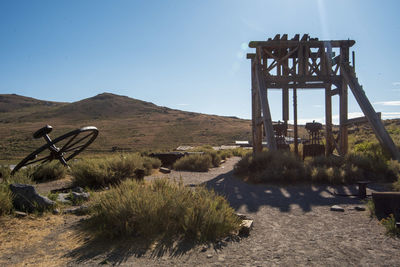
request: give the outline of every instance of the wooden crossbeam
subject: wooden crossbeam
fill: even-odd
[[[365,116],[361,117],[360,117],[349,119],[345,122],[345,125],[349,126],[353,124],[368,123],[368,118]],[[381,119],[381,112],[378,112],[376,113],[379,119]]]
[[[309,47],[314,48],[318,48],[322,46],[324,41],[318,41],[314,40],[306,41],[300,40],[302,41],[289,40],[285,41],[277,40],[276,41],[274,37],[274,40],[266,41],[252,41],[248,44],[250,48],[262,47],[277,48],[281,48],[285,47],[288,48],[297,46],[300,43],[306,43]],[[329,41],[331,45],[331,47],[350,47],[354,45],[356,41],[352,40],[338,40],[334,41]]]

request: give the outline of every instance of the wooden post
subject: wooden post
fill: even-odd
[[[330,85],[325,88],[325,123],[326,127],[325,131],[326,147],[325,153],[327,157],[328,156],[333,153],[333,146],[332,125],[332,102],[331,89],[331,85]]]
[[[294,151],[296,156],[298,156],[299,155],[298,150],[298,133],[297,116],[297,88],[295,87],[293,87],[293,108],[294,130]]]
[[[348,131],[346,123],[348,118],[348,89],[346,80],[343,78],[342,79],[339,97],[339,123],[340,127],[339,132],[340,130],[339,151],[340,155],[343,156],[348,153]],[[349,47],[341,47],[340,50],[341,56],[341,60],[342,64],[348,64],[349,60]],[[344,70],[341,68],[340,70],[342,77]]]
[[[332,153],[334,149],[333,146],[332,123],[332,95],[331,90],[332,86],[330,83],[325,89],[325,128],[326,148],[325,152],[326,156],[328,156]],[[330,44],[331,43],[325,43],[327,49],[327,53],[323,55],[326,60],[326,69],[325,74],[331,76],[332,74],[332,48]]]
[[[256,73],[255,62],[255,57],[251,58],[251,80],[252,86],[251,90],[252,98],[252,133],[253,151],[253,155],[254,155],[261,152],[262,150],[262,139],[261,116],[261,111],[260,98],[257,87],[256,76],[255,71]]]
[[[267,146],[271,151],[276,151],[277,147],[273,129],[271,115],[269,107],[268,99],[267,94],[267,89],[265,83],[265,78],[263,75],[260,64],[261,54],[261,47],[256,48],[257,57],[255,66],[255,70],[257,86],[263,115],[262,117],[266,136]]]

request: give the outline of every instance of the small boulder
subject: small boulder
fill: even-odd
[[[354,209],[357,211],[364,211],[367,209],[364,207],[360,206],[356,206]]]
[[[89,207],[85,205],[81,205],[83,206],[69,208],[64,210],[63,213],[66,214],[72,214],[80,216],[85,215],[89,213]]]
[[[170,169],[165,167],[161,167],[160,169],[159,167],[159,171],[162,173],[166,174],[171,173],[171,170]]]
[[[238,235],[241,236],[248,236],[250,233],[251,228],[252,230],[253,224],[253,220],[243,220],[240,226],[239,233]]]
[[[15,217],[19,218],[26,217],[28,214],[24,212],[19,211],[15,211],[15,213],[14,211]]]
[[[71,198],[71,200],[84,201],[88,200],[90,196],[90,194],[85,192],[82,193],[72,192],[70,196]]]
[[[344,208],[340,207],[342,206],[337,205],[333,205],[330,209],[332,211],[344,212]]]
[[[33,212],[34,210],[43,211],[47,209],[53,208],[55,206],[55,202],[49,199],[38,194],[35,189],[32,185],[22,184],[10,184],[9,187],[14,196],[13,199],[13,204],[16,209],[29,212]]]

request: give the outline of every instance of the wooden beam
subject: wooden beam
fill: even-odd
[[[347,120],[345,123],[345,125],[349,126],[355,124],[368,123],[368,118],[364,116],[362,117],[352,118]],[[379,119],[381,119],[381,112],[378,112],[376,113]]]
[[[277,147],[273,129],[271,115],[269,107],[268,99],[267,94],[267,87],[266,89],[264,78],[262,74],[260,66],[259,61],[255,61],[255,70],[257,86],[263,115],[262,117],[267,141],[267,147],[272,151],[276,151]],[[261,49],[257,47],[257,59],[261,58]]]
[[[321,46],[324,42],[329,42],[331,45],[331,47],[350,47],[354,45],[356,41],[352,40],[342,40],[322,41],[318,41],[314,40],[306,41],[300,40],[302,41],[289,40],[285,41],[277,40],[276,41],[274,37],[274,40],[268,41],[252,41],[248,44],[250,48],[262,47],[266,47],[278,49],[279,48],[288,48],[297,46],[300,43],[307,43],[308,46],[312,48],[317,48]]]
[[[294,128],[294,151],[296,156],[298,156],[299,155],[298,150],[298,133],[297,116],[297,88],[295,87],[293,87],[293,110]]]
[[[252,102],[252,133],[253,155],[255,155],[261,152],[262,150],[262,139],[261,116],[261,110],[260,99],[257,86],[256,76],[255,57],[253,57],[251,61],[251,82],[252,88],[251,86]]]
[[[333,145],[332,124],[332,102],[331,87],[330,85],[325,88],[325,125],[326,125],[325,129],[325,133],[326,143],[325,152],[326,156],[328,156],[332,153],[334,148]]]
[[[341,88],[339,96],[339,121],[340,141],[339,139],[340,152],[342,156],[348,153],[348,128],[346,124],[348,117],[348,91],[347,82],[344,78],[342,80]],[[349,47],[341,47],[340,50],[341,58],[342,62],[348,62],[349,58]],[[340,72],[343,76],[343,70],[341,67]]]
[[[377,114],[366,96],[364,91],[361,85],[359,84],[353,69],[349,65],[348,63],[343,63],[341,66],[341,73],[350,86],[351,90],[359,105],[364,114],[367,118],[370,123],[375,134],[382,147],[390,153],[392,158],[400,162],[400,154],[396,146],[390,136],[386,130]]]

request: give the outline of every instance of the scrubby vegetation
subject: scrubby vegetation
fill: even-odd
[[[174,163],[173,167],[175,170],[184,171],[191,171],[206,172],[213,166],[212,162],[212,158],[210,155],[206,154],[194,154],[186,156],[185,156],[181,158]]]
[[[221,196],[203,187],[192,189],[186,187],[181,183],[172,183],[165,179],[159,179],[148,184],[134,180],[127,180],[103,193],[96,195],[92,209],[92,215],[88,222],[89,228],[97,235],[104,236],[110,238],[139,236],[149,238],[184,238],[202,241],[211,240],[228,235],[233,231],[238,229],[240,221],[226,200]]]
[[[48,163],[42,164],[37,166],[32,173],[32,180],[36,181],[37,182],[43,182],[47,181],[56,180],[64,177],[66,173],[67,169],[66,167],[62,165],[59,161],[53,161]]]
[[[399,163],[394,161],[387,161],[375,154],[359,153],[361,152],[351,153],[343,158],[335,156],[326,157],[322,156],[308,159],[304,162],[297,158],[291,153],[278,151],[274,152],[265,151],[255,157],[252,155],[245,156],[235,167],[235,173],[240,176],[254,183],[262,183],[277,182],[282,183],[305,182],[321,183],[342,184],[353,183],[359,180],[366,179],[374,181],[381,181],[392,182],[398,179],[400,170]]]
[[[2,166],[0,169],[1,176],[0,185],[0,217],[7,214],[11,214],[14,210],[12,202],[12,194],[8,186],[13,183],[31,184],[35,183],[31,179],[32,168],[28,168],[21,170],[14,175],[15,176],[10,176],[10,170],[8,166]]]
[[[249,153],[249,150],[245,150],[241,148],[220,150],[215,150],[210,146],[202,146],[194,149],[193,152],[198,152],[204,154],[194,154],[188,155],[176,161],[173,167],[175,170],[186,171],[190,171],[205,172],[209,170],[209,168],[216,167],[220,166],[221,161],[231,157],[236,156],[241,157]]]
[[[380,223],[384,226],[386,230],[386,234],[390,236],[400,236],[400,230],[396,225],[396,220],[393,214],[390,214],[390,216],[381,220]]]
[[[143,157],[137,153],[131,154],[113,156],[101,159],[87,159],[76,162],[71,167],[73,179],[76,185],[84,187],[99,188],[115,184],[118,184],[122,181],[128,178],[139,178],[137,170],[143,170],[145,174],[151,174],[152,169],[160,167],[161,163],[158,159],[146,157]]]

